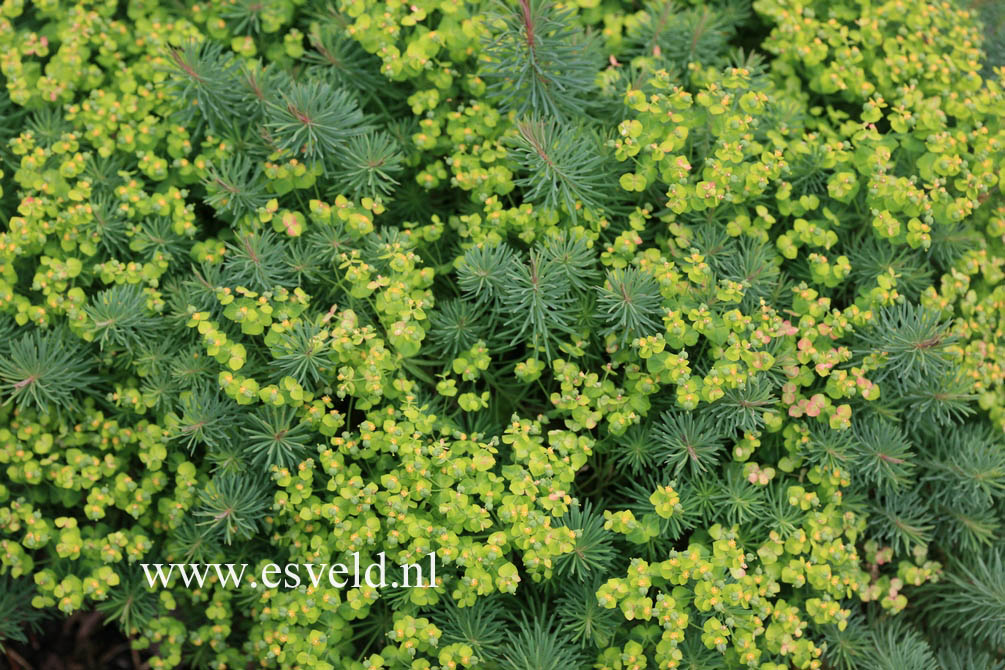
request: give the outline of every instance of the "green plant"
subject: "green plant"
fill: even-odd
[[[0,2],[0,640],[18,650],[43,616],[96,610],[125,634],[150,669],[247,667],[367,670],[564,670],[994,668],[1002,665],[1005,384],[1005,99],[992,3],[826,0],[412,2],[211,0],[202,3]],[[423,564],[437,557],[432,588],[310,585],[229,587],[218,574],[148,589],[142,566],[183,562],[247,564],[249,576],[270,563],[320,566],[346,561]]]
[[[37,633],[41,631],[41,622],[45,617],[46,613],[42,610],[31,607],[30,600],[33,588],[28,579],[13,580],[5,575],[0,584],[0,638],[0,652],[4,651],[4,643],[21,642],[26,642],[28,633],[33,632]]]

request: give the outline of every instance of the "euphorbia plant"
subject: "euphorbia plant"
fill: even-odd
[[[1001,348],[1005,227],[1005,93],[978,15],[949,3],[780,0],[630,4],[611,0],[410,3],[216,0],[191,5],[7,0],[0,5],[0,222],[0,644],[19,645],[42,617],[95,609],[126,634],[152,667],[589,669],[594,668],[816,668],[920,670],[1002,666],[1005,389]],[[351,553],[372,562],[383,552],[389,562],[438,561],[433,588],[227,585],[217,578],[150,589],[141,566],[158,563],[330,564]]]

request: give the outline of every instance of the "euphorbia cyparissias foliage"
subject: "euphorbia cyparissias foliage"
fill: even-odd
[[[3,0],[0,13],[0,645],[18,648],[45,618],[96,610],[125,633],[150,668],[605,670],[696,668],[899,670],[1002,668],[1005,643],[1005,243],[1005,97],[996,4],[914,0],[540,1],[211,0],[207,2]],[[141,563],[222,563],[333,564],[356,552],[369,563],[383,551],[389,564],[437,559],[435,588],[228,585],[217,579],[148,589]]]

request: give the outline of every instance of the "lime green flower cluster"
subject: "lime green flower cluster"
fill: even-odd
[[[1005,668],[1005,448],[1005,178],[1005,70],[988,64],[978,17],[951,2],[822,0],[552,1],[212,0],[194,3],[0,1],[0,572],[0,651],[40,625],[39,615],[99,610],[154,667],[409,670],[893,669]],[[430,587],[228,584],[217,576],[150,587],[142,564],[235,563],[258,575],[269,563],[330,565],[355,552],[363,563],[417,564],[435,555],[437,582]]]

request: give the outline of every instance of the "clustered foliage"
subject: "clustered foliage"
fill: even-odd
[[[96,609],[128,635],[152,668],[609,670],[690,668],[956,670],[1005,666],[1005,106],[1001,33],[992,1],[973,11],[947,0],[470,1],[210,0],[193,4],[137,0],[1,0],[0,34],[0,645],[22,643],[43,617]],[[399,564],[438,557],[435,588],[226,587],[214,576],[201,585],[148,589],[138,564],[182,562],[333,564],[352,554]]]

